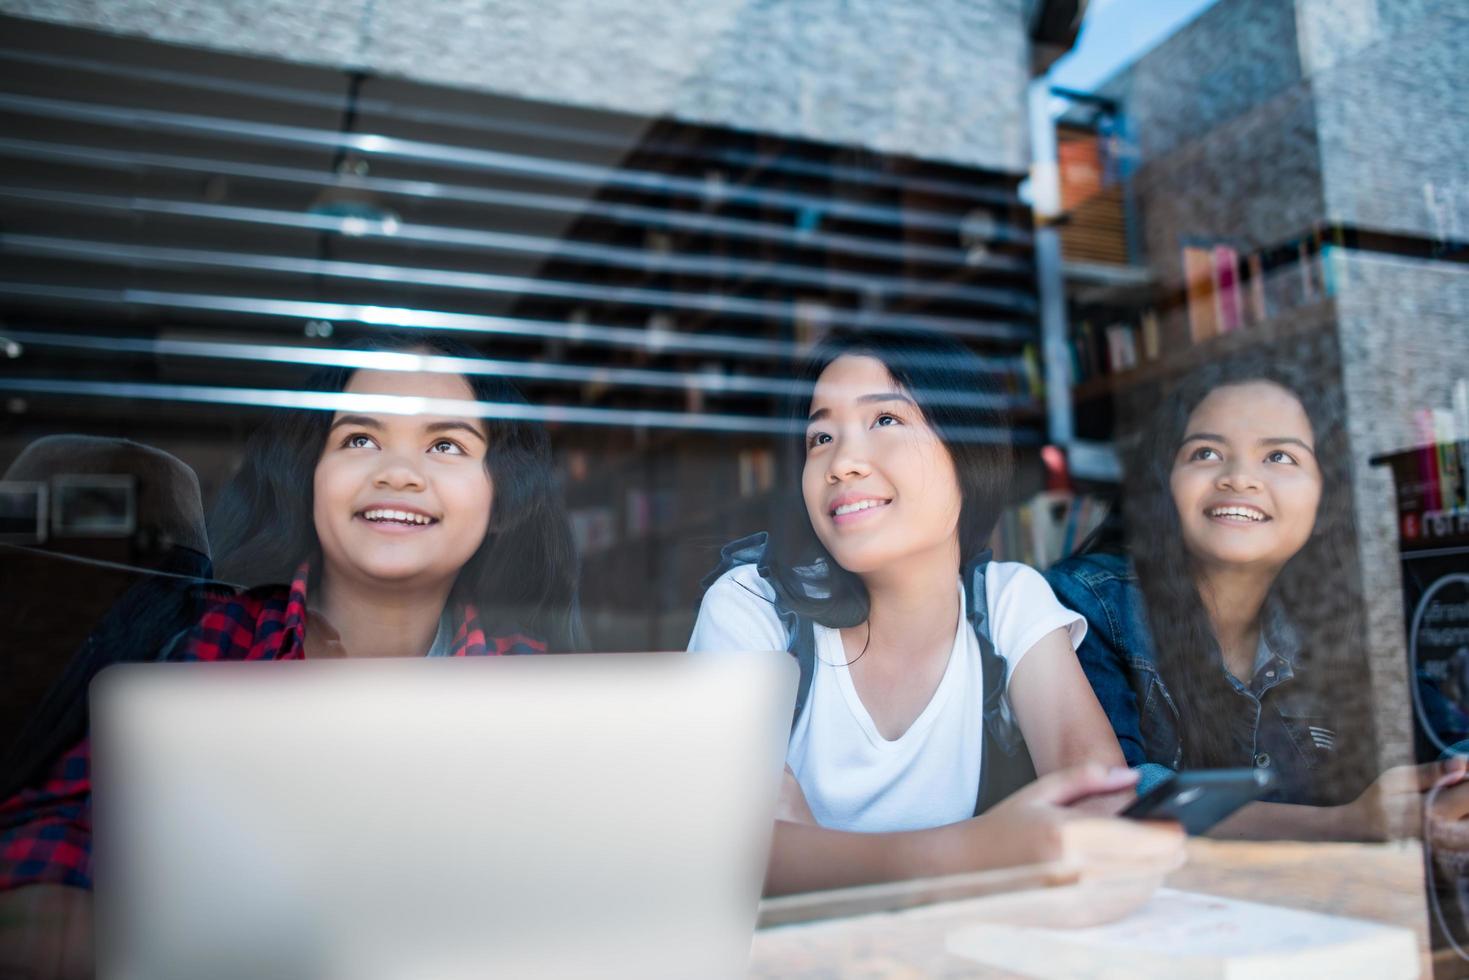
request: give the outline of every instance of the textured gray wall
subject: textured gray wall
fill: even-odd
[[[1329,218],[1370,228],[1450,238],[1454,221],[1461,237],[1469,228],[1469,102],[1464,99],[1464,54],[1469,48],[1469,4],[1441,4],[1435,11],[1410,18],[1406,7],[1380,6],[1397,14],[1391,21],[1376,17],[1377,31],[1344,51],[1336,49],[1310,77],[1316,101]]]
[[[1148,264],[1169,289],[1182,286],[1181,247],[1191,239],[1234,241],[1242,250],[1271,245],[1299,234],[1322,216],[1324,193],[1316,111],[1311,91],[1302,78],[1293,8],[1279,0],[1224,0],[1200,15],[1102,88],[1123,101],[1136,145],[1134,189]]]
[[[1029,49],[1020,0],[800,0],[312,0],[0,0],[0,12],[201,46],[334,66],[358,66],[380,73],[453,86],[646,115],[659,115],[859,146],[1018,173],[1029,166],[1025,108]]]
[[[1294,16],[1290,3],[1279,0],[1223,0],[1207,10],[1136,62],[1131,71],[1129,109],[1144,161],[1170,154],[1188,143],[1207,136],[1231,120],[1256,110],[1301,81]]]
[[[1454,381],[1469,376],[1469,267],[1345,251],[1334,256],[1339,286],[1337,297],[1339,339],[1355,476],[1354,491],[1370,654],[1377,705],[1380,754],[1385,764],[1410,761],[1412,751],[1400,569],[1398,564],[1395,494],[1389,470],[1367,464],[1371,456],[1416,445],[1420,441],[1412,420],[1420,408],[1449,408]]]

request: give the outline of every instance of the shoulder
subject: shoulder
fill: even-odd
[[[740,565],[725,572],[717,578],[704,594],[689,644],[689,650],[711,651],[739,649],[785,649],[787,642],[787,634],[775,601],[775,592],[753,565]]]
[[[1052,566],[1046,573],[1046,578],[1054,583],[1074,581],[1086,585],[1101,585],[1109,583],[1136,583],[1136,573],[1129,557],[1122,554],[1098,552],[1068,558]]]
[[[1130,600],[1137,587],[1137,577],[1131,561],[1125,554],[1096,553],[1066,559],[1047,570],[1045,578],[1058,597],[1075,608],[1098,603],[1121,604]]]
[[[244,592],[213,594],[205,600],[202,614],[195,626],[186,633],[178,647],[177,654],[187,660],[243,659],[254,645],[261,632],[283,627],[290,597],[289,589],[284,586],[265,586]]]
[[[733,567],[718,577],[708,588],[703,599],[703,605],[731,603],[742,605],[757,605],[770,607],[773,615],[776,595],[772,585],[761,575],[755,564],[741,564]]]
[[[984,574],[986,591],[991,593],[1014,588],[1023,590],[1040,589],[1049,590],[1044,578],[1034,567],[1021,562],[991,561],[986,564]]]

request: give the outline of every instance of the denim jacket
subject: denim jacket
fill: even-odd
[[[1139,792],[1145,792],[1183,764],[1183,748],[1177,706],[1160,674],[1140,588],[1130,560],[1117,554],[1088,554],[1063,561],[1045,574],[1060,601],[1087,618],[1089,629],[1077,653],[1086,674],[1115,731],[1128,764],[1141,770]],[[1313,696],[1296,673],[1300,642],[1282,610],[1274,604],[1266,606],[1261,655],[1253,677],[1246,683],[1224,672],[1237,696],[1228,703],[1234,740],[1232,765],[1273,769],[1276,785],[1264,800],[1316,804],[1341,802],[1341,786],[1323,770],[1336,759],[1336,728],[1320,698]]]

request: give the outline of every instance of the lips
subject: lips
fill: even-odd
[[[891,498],[866,495],[852,495],[848,494],[838,498],[830,504],[828,512],[834,523],[840,525],[868,519],[881,513],[891,502]]]
[[[357,512],[354,517],[380,528],[420,528],[433,526],[439,522],[437,518],[417,508],[394,506],[372,505]]]
[[[1245,525],[1262,524],[1273,520],[1270,516],[1258,507],[1247,504],[1233,503],[1214,505],[1204,509],[1205,516],[1212,520],[1225,523]]]

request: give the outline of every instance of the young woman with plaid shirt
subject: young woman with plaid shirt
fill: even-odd
[[[241,592],[206,582],[192,588],[185,607],[199,612],[197,620],[144,657],[190,661],[271,660],[335,657],[512,655],[578,647],[575,546],[554,483],[548,437],[538,424],[481,417],[473,404],[524,404],[510,384],[490,375],[457,373],[473,349],[415,338],[391,340],[350,359],[359,367],[330,368],[315,378],[309,389],[358,397],[337,398],[334,412],[297,410],[278,413],[250,441],[241,471],[223,493],[209,524],[221,578],[260,586]],[[89,970],[91,861],[90,746],[84,731],[79,741],[0,803],[0,929],[20,940],[22,961],[42,974]],[[395,414],[396,399],[431,399],[426,411]],[[401,370],[402,353],[422,354],[416,370]]]

